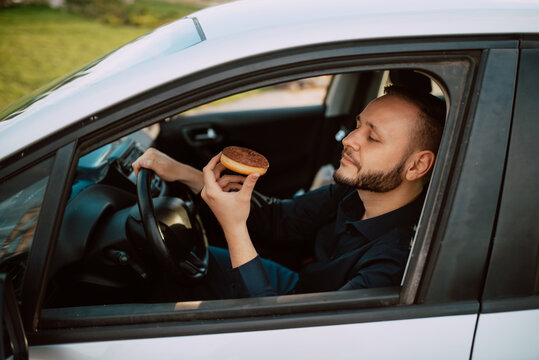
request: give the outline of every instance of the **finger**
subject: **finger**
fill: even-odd
[[[219,162],[221,153],[219,153],[211,159],[208,163],[203,169],[203,175],[204,187],[206,188],[206,192],[209,191],[215,191],[221,189],[216,181],[216,176],[214,172],[215,168]]]
[[[143,168],[153,170],[157,164],[154,160],[145,158],[142,158],[138,163],[138,167],[136,175],[138,175],[138,173],[142,167]]]
[[[220,160],[221,154],[221,152],[218,153],[218,154],[211,158],[209,162],[208,163],[205,168],[211,169],[212,170],[216,167]]]
[[[147,159],[147,155],[143,154],[132,164],[132,166],[136,176],[138,176],[138,174],[141,168],[150,168],[152,165],[152,161],[151,159]]]
[[[237,191],[241,190],[242,186],[242,184],[236,183],[230,183],[223,187],[222,190],[225,192]]]
[[[132,166],[135,176],[136,177],[138,176],[138,172],[140,168],[139,159],[138,159],[134,161],[131,166]]]
[[[223,164],[219,162],[219,163],[216,164],[214,169],[213,171],[216,179],[220,177],[222,172],[226,169]]]
[[[253,191],[256,183],[258,179],[261,176],[257,173],[253,173],[248,176],[243,183],[243,185],[240,191],[240,195],[245,198],[250,198]]]
[[[244,176],[236,175],[225,175],[217,180],[218,184],[222,187],[223,187],[230,183],[238,183],[242,184],[244,182],[245,178]]]
[[[146,153],[145,153],[141,155],[132,163],[132,167],[134,171],[136,177],[137,175],[138,177],[138,173],[141,167],[141,161],[146,157]]]
[[[216,167],[214,168],[219,170],[219,174],[220,173],[224,170],[226,169],[223,164],[219,162],[216,166]]]

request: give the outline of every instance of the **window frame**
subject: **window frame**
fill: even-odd
[[[71,189],[65,186],[63,181],[71,176],[74,170],[73,159],[77,143],[73,142],[57,150],[54,156],[53,163],[44,198],[41,207],[46,211],[41,211],[39,217],[28,261],[21,297],[21,315],[25,329],[33,329],[37,327],[39,312],[35,309],[40,309],[44,294],[42,290],[47,278],[47,272],[60,225],[59,218],[61,219]],[[31,276],[27,274],[39,274],[39,276]]]
[[[470,101],[463,100],[471,93],[480,59],[481,49],[492,47],[513,47],[516,42],[509,38],[472,40],[465,38],[449,38],[442,41],[438,39],[403,39],[395,43],[383,40],[366,43],[338,44],[301,48],[291,52],[268,54],[231,64],[170,83],[97,114],[95,120],[80,127],[75,125],[56,137],[58,143],[73,140],[58,153],[62,155],[54,165],[60,170],[56,176],[58,181],[48,200],[55,210],[47,219],[50,223],[43,232],[42,238],[56,239],[69,188],[61,184],[71,184],[77,157],[135,130],[187,109],[223,96],[252,88],[296,78],[343,71],[374,70],[411,67],[419,68],[444,80],[449,79],[450,73],[434,71],[424,64],[429,59],[438,63],[467,58],[470,62],[469,73],[466,77],[444,87],[450,89],[460,88],[460,92],[447,94],[454,104],[450,111],[451,127],[446,130],[440,151],[447,151],[445,159],[437,164],[435,180],[437,190],[445,188],[450,180],[444,176],[454,171],[454,163],[462,138],[457,135],[462,133]],[[325,316],[331,324],[358,320],[355,316],[345,320],[340,311],[351,311],[359,316],[367,314],[367,321],[374,321],[376,314],[385,313],[380,319],[394,319],[404,316],[389,305],[395,305],[406,295],[405,305],[414,303],[419,279],[406,277],[404,284],[406,291],[399,293],[399,289],[368,289],[349,292],[348,296],[337,293],[296,295],[297,307],[282,306],[282,312],[275,313],[275,305],[281,300],[277,298],[255,299],[244,299],[227,303],[233,308],[241,304],[245,313],[238,315],[230,312],[233,324],[226,321],[217,323],[231,330],[242,328],[242,322],[250,322],[244,316],[257,316],[251,324],[267,323],[270,328],[287,327],[295,323],[294,317],[306,319],[307,323],[317,323]],[[97,328],[82,328],[62,335],[62,319],[52,316],[39,326],[40,300],[45,290],[45,270],[39,284],[37,279],[29,287],[38,300],[24,307],[25,327],[33,332],[30,338],[33,343],[53,343],[86,339],[130,338],[132,332],[114,335],[118,328],[131,328],[147,336],[153,334],[152,325],[156,320],[189,328],[169,313],[138,318],[131,316],[127,325],[101,315],[93,317]],[[432,240],[439,224],[440,210],[448,194],[442,191],[444,199],[429,194],[425,207],[430,209],[430,217],[424,221],[430,225],[416,237]],[[478,308],[476,302],[467,302],[458,307],[433,306],[408,313],[412,317],[434,316],[433,314],[461,314],[476,313]],[[409,263],[408,272],[415,272],[425,264],[415,258]],[[282,321],[263,318],[270,314],[292,314]],[[430,244],[424,241],[419,250],[424,260]],[[47,260],[56,241],[49,241],[44,253]],[[43,258],[33,269],[46,269],[48,265]],[[251,64],[251,74],[245,75],[245,62]],[[214,321],[194,316],[189,319],[201,322]],[[225,307],[215,318],[220,318],[227,311]],[[261,312],[251,312],[258,306]],[[187,335],[190,330],[178,331]],[[416,62],[408,63],[413,58]]]
[[[38,174],[42,176],[38,181],[45,181],[45,188],[43,192],[43,195],[40,200],[39,210],[37,214],[37,218],[32,239],[28,249],[19,254],[10,254],[15,256],[10,259],[2,259],[2,261],[10,261],[12,260],[16,262],[20,261],[21,256],[27,255],[32,252],[32,248],[35,246],[41,214],[44,207],[47,190],[49,186],[53,168],[54,160],[54,156],[47,156],[25,166],[17,171],[10,174],[2,178],[1,177],[0,185],[13,180],[20,176],[28,176],[32,172],[38,172]],[[18,283],[12,284],[17,287],[17,295],[24,290],[20,289],[24,286],[24,279],[20,284]],[[25,277],[29,267],[30,259],[27,258],[25,262],[25,269],[22,275]],[[16,281],[9,272],[5,275],[11,278],[5,280],[8,281],[15,282]],[[37,182],[32,181],[32,185]],[[21,186],[21,183],[16,184]]]
[[[466,301],[478,301],[482,293],[493,231],[496,221],[498,201],[500,195],[506,158],[519,52],[517,42],[505,47],[485,49],[482,53],[482,58],[466,115],[469,119],[461,131],[458,151],[452,163],[453,169],[446,175],[453,178],[446,190],[447,196],[440,204],[443,208],[436,236],[437,240],[424,255],[428,257],[418,289],[416,303],[432,303]]]

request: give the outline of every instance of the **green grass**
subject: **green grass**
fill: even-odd
[[[146,7],[151,13],[164,18],[178,18],[184,16],[193,12],[200,9],[191,5],[184,4],[177,2],[173,3],[147,0],[137,0],[136,4]]]
[[[60,77],[62,77],[99,58],[122,45],[152,30],[152,27],[116,26],[109,25],[61,10],[37,5],[33,6],[20,6],[0,10],[0,109],[22,97]],[[196,8],[148,1],[138,1],[148,8],[151,14],[163,18],[179,18],[196,10]]]

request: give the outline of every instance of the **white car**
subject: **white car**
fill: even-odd
[[[5,344],[12,344],[0,356],[18,359],[416,359],[539,359],[539,221],[538,163],[539,145],[539,1],[440,1],[274,0],[270,1],[237,1],[205,9],[162,27],[78,71],[34,99],[26,99],[0,115],[0,262]],[[423,87],[446,101],[448,112],[442,143],[401,285],[392,287],[244,299],[180,301],[166,294],[171,282],[151,248],[159,245],[147,241],[137,204],[137,194],[153,199],[159,221],[192,222],[183,233],[195,258],[192,276],[186,282],[205,275],[208,242],[219,242],[219,229],[209,214],[197,212],[197,199],[181,186],[156,179],[142,186],[132,173],[131,162],[152,145],[176,159],[200,168],[226,145],[252,147],[270,159],[271,169],[256,186],[261,193],[288,198],[326,181],[340,155],[340,142],[358,112],[390,82]],[[292,267],[302,254],[292,250],[269,255]]]

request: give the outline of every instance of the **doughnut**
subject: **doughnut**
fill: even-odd
[[[230,146],[223,149],[220,160],[221,163],[228,169],[243,175],[248,175],[252,173],[257,173],[260,175],[264,175],[269,167],[269,161],[262,155],[250,149],[237,146]]]

